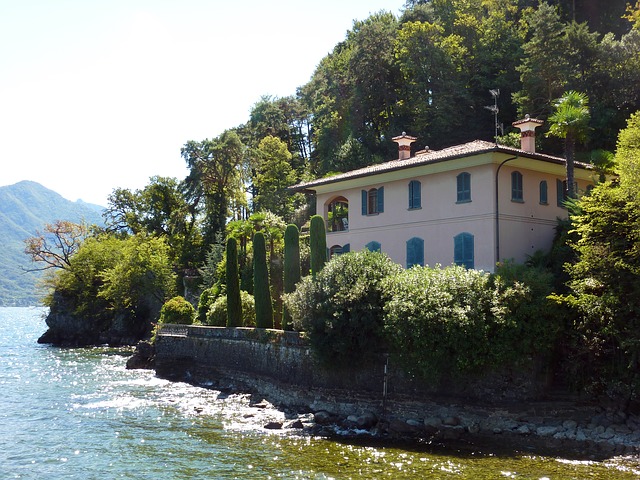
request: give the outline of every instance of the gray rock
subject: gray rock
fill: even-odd
[[[286,428],[293,429],[302,429],[305,427],[304,426],[303,422],[299,419],[288,424]]]
[[[577,427],[577,422],[573,420],[565,420],[562,425],[565,430],[575,430]]]
[[[323,411],[319,411],[314,414],[314,422],[320,425],[326,425],[332,423],[333,419],[333,417],[329,412],[322,410]]]
[[[460,425],[460,418],[456,416],[447,416],[449,417],[445,417],[442,421],[443,425],[452,426],[456,426]]]
[[[425,427],[431,427],[440,428],[442,424],[442,420],[438,417],[426,417],[423,422]]]
[[[517,433],[521,435],[529,435],[531,434],[531,430],[528,425],[522,425],[515,430],[516,432]]]
[[[264,428],[267,429],[273,429],[271,430],[281,429],[283,425],[283,423],[282,422],[272,421],[264,425]]]
[[[541,426],[536,429],[536,433],[538,436],[545,437],[551,437],[557,433],[558,433],[559,428],[556,426]]]
[[[376,425],[378,420],[375,414],[371,413],[372,412],[367,412],[362,415],[358,416],[356,422],[358,428],[363,429],[369,429]]]

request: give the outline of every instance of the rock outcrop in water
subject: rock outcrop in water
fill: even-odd
[[[48,329],[38,340],[39,343],[70,347],[100,345],[123,346],[135,345],[142,339],[149,336],[152,327],[152,323],[158,316],[161,306],[160,302],[149,299],[144,308],[139,309],[135,316],[128,312],[115,312],[109,311],[78,313],[73,299],[56,292],[51,305],[49,313],[45,319]]]

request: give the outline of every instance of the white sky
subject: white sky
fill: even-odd
[[[35,181],[73,201],[78,199],[105,206],[113,188],[142,189],[153,175],[184,178],[188,172],[179,150],[187,141],[211,138],[248,120],[250,109],[263,95],[284,96],[294,94],[297,87],[307,83],[319,61],[341,41],[355,20],[362,20],[382,9],[398,15],[405,0],[247,0],[243,1],[193,0],[0,0],[0,187],[24,180]]]

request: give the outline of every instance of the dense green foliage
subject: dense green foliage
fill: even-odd
[[[542,286],[543,291],[535,291],[525,282],[508,281],[504,278],[456,266],[444,268],[414,267],[386,280],[383,288],[387,301],[385,305],[385,330],[390,343],[391,353],[407,371],[420,377],[435,380],[444,375],[490,371],[499,367],[521,365],[534,354],[547,353],[556,339],[557,330],[553,323],[555,319],[546,305],[539,305],[547,302],[541,293],[550,292],[551,277],[535,278],[536,272],[528,277]]]
[[[273,311],[270,292],[269,275],[267,264],[265,238],[263,232],[256,232],[253,241],[253,262],[254,284],[254,293],[256,317],[256,325],[260,328],[273,328]]]
[[[284,239],[284,271],[283,290],[284,294],[291,293],[295,290],[296,284],[300,282],[301,277],[300,254],[300,245],[299,230],[297,226],[293,224],[289,224],[285,230]],[[282,330],[291,330],[292,318],[285,305],[283,311]]]
[[[160,312],[159,323],[170,324],[177,324],[190,325],[193,323],[195,315],[195,307],[181,296],[177,296],[168,300],[162,307]]]
[[[207,314],[212,304],[222,295],[226,300],[226,294],[221,293],[222,288],[218,285],[213,285],[215,286],[209,288],[205,288],[201,293],[199,299],[197,309],[197,320],[204,325],[207,321]],[[226,316],[225,318],[225,325],[226,323]]]
[[[323,217],[319,215],[313,215],[310,220],[310,266],[312,275],[318,274],[322,269],[327,260],[327,250],[325,229],[325,225]]]
[[[327,365],[340,366],[365,362],[379,354],[384,345],[383,334],[382,312],[384,304],[382,296],[382,279],[400,273],[402,268],[390,260],[385,254],[365,250],[334,257],[317,275],[305,277],[294,292],[285,296],[285,302],[293,317],[295,329],[307,331],[312,346],[319,359]]]
[[[223,327],[227,326],[227,296],[221,295],[211,304],[203,322],[204,325]],[[255,301],[253,296],[247,292],[241,290],[240,295],[242,309],[241,326],[248,327],[256,327]]]
[[[49,279],[52,291],[44,303],[54,312],[73,315],[98,332],[110,329],[114,318],[122,318],[121,323],[127,324],[132,334],[142,336],[158,318],[160,310],[165,301],[175,294],[175,275],[171,268],[168,245],[161,239],[136,236],[121,239],[107,233],[100,236],[86,238],[66,268],[57,270]]]
[[[570,292],[563,298],[576,313],[570,365],[574,379],[578,385],[588,387],[592,392],[637,399],[640,393],[640,195],[640,112],[630,118],[627,128],[620,133],[615,159],[620,180],[600,184],[590,194],[579,201],[580,212],[572,218],[577,238],[573,245],[578,257],[577,262],[568,266],[570,277]]]
[[[241,326],[242,308],[240,293],[240,288],[238,270],[238,262],[237,245],[236,241],[233,237],[229,237],[227,241],[226,254],[226,282],[227,316],[227,321],[226,325],[229,327],[237,327]]]

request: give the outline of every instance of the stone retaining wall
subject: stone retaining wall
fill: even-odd
[[[155,366],[158,376],[223,389],[227,388],[257,392],[272,403],[299,410],[323,413],[333,421],[341,415],[343,425],[357,424],[358,416],[374,414],[379,420],[376,427],[378,433],[412,436],[445,440],[487,441],[504,446],[527,448],[531,447],[578,452],[585,455],[637,454],[640,440],[640,418],[618,410],[565,398],[544,398],[544,381],[527,372],[514,373],[507,371],[482,378],[443,382],[436,386],[420,383],[406,377],[393,365],[387,365],[387,396],[383,398],[383,387],[385,380],[385,359],[382,355],[378,362],[366,367],[337,371],[322,368],[315,359],[305,339],[296,333],[262,329],[185,326],[165,326],[157,336]]]

